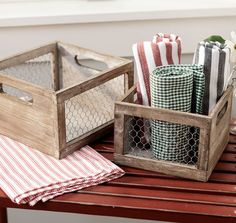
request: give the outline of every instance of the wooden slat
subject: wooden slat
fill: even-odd
[[[117,154],[123,154],[124,142],[124,137],[125,129],[124,131],[125,120],[125,116],[123,114],[115,113],[114,134],[114,140],[115,150]],[[115,110],[117,106],[118,105],[115,105]]]
[[[211,183],[220,183],[225,182],[234,184],[235,182],[235,178],[236,166],[235,164],[227,163],[219,163],[216,167],[216,168],[208,182]],[[123,166],[125,167],[121,167],[125,170],[126,174],[126,176],[130,176],[147,177],[155,177],[164,179],[175,180],[180,180],[180,178],[156,172],[152,172],[140,169],[129,167]],[[110,155],[104,154],[107,157],[113,158],[109,156]],[[195,183],[194,180],[193,183]]]
[[[219,183],[203,182],[192,181],[188,180],[178,179],[159,178],[159,177],[154,178],[150,177],[128,176],[125,175],[124,177],[115,180],[109,183],[109,184],[118,185],[125,185],[128,187],[135,187],[133,186],[140,187],[151,188],[155,189],[156,188],[165,188],[177,190],[196,191],[204,191],[226,193],[232,193],[236,194],[236,189],[235,185]]]
[[[0,127],[0,133],[20,142],[25,144],[40,151],[58,158],[57,143],[55,137],[55,128],[54,130],[55,122],[55,113],[54,109],[55,95],[52,91],[44,89],[40,87],[12,77],[0,74],[0,83],[7,85],[26,92],[30,94],[32,98],[31,102],[24,101],[16,97],[0,91],[0,99],[1,103],[0,110]]]
[[[232,101],[233,89],[231,85],[219,101],[212,111],[209,116],[213,118],[212,119],[210,137],[209,155],[208,176],[210,175],[219,159],[228,143],[229,139],[229,128],[231,119]]]
[[[236,154],[232,153],[223,153],[220,159],[221,161],[232,162],[236,162]]]
[[[148,106],[146,106],[124,102],[116,102],[116,112],[117,112],[121,114],[140,117],[148,119],[156,119],[161,121],[165,121],[173,123],[186,125],[198,127],[203,128],[210,129],[211,121],[211,120],[208,116],[204,116],[202,115],[177,111],[166,109],[156,108]]]
[[[221,205],[216,211],[221,210],[215,215],[209,213],[215,211],[214,206],[209,205],[199,206],[194,207],[195,212],[191,212],[192,205],[188,210],[173,210],[172,205],[170,209],[170,207],[173,203],[177,206],[180,204],[177,202],[157,202],[154,206],[146,207],[149,202],[148,200],[131,199],[133,200],[127,204],[127,198],[122,199],[122,203],[120,197],[117,198],[108,196],[82,196],[80,195],[75,197],[75,193],[71,193],[56,198],[46,203],[39,203],[35,206],[32,207],[27,205],[17,205],[12,203],[9,199],[5,198],[2,199],[2,203],[0,205],[5,206],[24,209],[42,210],[75,213],[79,213],[97,215],[101,215],[133,218],[144,219],[167,221],[186,223],[197,223],[201,222],[216,223],[232,223],[236,221],[232,214],[233,207],[230,207],[221,209]],[[210,206],[211,211],[208,211],[208,214],[201,214],[201,211],[197,213],[197,210],[208,210]],[[141,206],[140,206],[138,201],[142,201]],[[183,206],[188,207],[188,202]],[[100,199],[104,200],[104,202],[100,202]],[[224,215],[220,215],[223,211]],[[158,204],[159,208],[156,208]]]
[[[124,93],[128,91],[134,84],[134,68],[133,61],[131,67],[130,71],[124,74],[124,79],[125,83],[124,84],[125,88],[125,92]]]
[[[65,148],[66,148],[66,125],[65,108],[65,103],[59,103],[57,102],[56,106],[57,114],[58,130],[58,137],[59,149],[62,150]]]
[[[229,142],[229,143],[236,144],[236,135],[230,135]]]
[[[130,167],[121,167],[126,171],[126,175],[120,178],[101,185],[81,190],[77,193],[71,193],[60,196],[46,203],[40,203],[33,207],[26,205],[14,205],[0,189],[0,207],[4,206],[31,209],[57,211],[113,216],[128,217],[143,219],[160,220],[172,222],[191,223],[207,222],[210,223],[236,223],[236,202],[235,197],[236,193],[235,170],[236,163],[234,149],[229,145],[215,169],[209,181],[206,183],[183,179],[155,172],[147,171]],[[109,136],[98,141],[97,144],[93,144],[94,148],[107,158],[113,160],[113,137]]]
[[[56,43],[51,43],[40,47],[29,50],[25,52],[22,52],[18,54],[14,55],[3,60],[1,60],[0,64],[0,68],[1,70],[6,68],[9,67],[15,66],[19,64],[23,63],[28,60],[41,56],[45,54],[51,53],[55,48],[56,47]]]
[[[7,223],[8,222],[7,219],[7,209],[5,208],[0,208],[0,223]]]
[[[105,143],[96,144],[98,143],[93,143],[89,145],[94,149],[99,152],[107,152],[114,153],[114,148],[113,144],[112,146]]]
[[[107,137],[103,137],[96,142],[98,143],[105,143],[109,144],[114,147],[114,136],[112,131],[112,134],[109,134],[105,136]]]
[[[2,72],[0,72],[0,84],[3,85],[5,85],[4,84],[29,93],[34,97],[39,95],[40,96],[46,97],[50,97],[53,92],[53,91],[44,88],[35,84],[27,82],[23,80],[18,79],[5,74]],[[37,98],[33,98],[34,102],[36,99],[36,104],[37,102]]]
[[[236,153],[236,144],[228,144],[225,150],[225,152]]]
[[[118,101],[127,102],[133,102],[134,94],[134,93],[136,90],[136,85],[135,85],[129,89]]]
[[[222,162],[218,162],[214,170],[215,171],[225,172],[232,173],[230,172],[236,173],[236,164],[234,163],[228,163]]]
[[[58,103],[61,103],[68,99],[69,99],[88,90],[100,85],[125,73],[130,71],[132,63],[128,62],[124,63],[119,66],[112,68],[101,73],[100,73],[94,77],[94,76],[80,84],[76,84],[72,86],[65,88],[56,92],[58,99]]]
[[[198,169],[206,171],[208,169],[209,159],[209,151],[210,139],[209,141],[210,133],[210,129],[202,128],[200,130],[199,145],[201,145],[198,154],[199,152],[197,166]]]
[[[211,174],[210,181],[213,182],[218,182],[218,183],[220,182],[225,183],[236,184],[236,178],[234,173],[222,173],[214,172]]]
[[[54,199],[55,201],[59,200],[61,201],[66,200],[72,203],[79,203],[97,205],[111,205],[115,208],[118,207],[133,208],[141,210],[150,209],[154,211],[160,210],[164,211],[173,212],[191,213],[208,215],[230,217],[236,217],[235,207],[228,206],[226,207],[222,205],[215,205],[203,204],[187,202],[181,202],[181,203],[174,201],[168,201],[158,200],[158,202],[154,202],[150,201],[150,199],[130,197],[129,198],[120,196],[118,197],[112,195],[110,196],[105,196],[97,194],[90,194],[74,193],[73,195],[71,194],[64,195],[60,197]]]
[[[168,162],[160,160],[152,160],[148,158],[142,157],[137,159],[137,157],[135,156],[129,155],[125,155],[125,156],[115,153],[114,156],[115,161],[120,164],[144,169],[149,170],[159,171],[168,174],[172,174],[176,176],[180,176],[186,178],[192,179],[196,179],[202,181],[206,181],[205,172],[206,171],[198,170],[195,166],[187,165],[183,165],[181,164]]]
[[[236,206],[235,195],[231,194],[222,194],[216,193],[192,191],[179,191],[164,189],[158,189],[152,190],[154,189],[134,188],[130,187],[130,188],[119,186],[100,185],[88,188],[78,191],[77,193],[87,194],[91,194],[108,195],[125,197],[130,198],[137,198],[135,197],[147,199],[154,200],[153,202],[157,202],[159,200],[173,201],[184,202],[196,203],[207,204],[217,205]]]
[[[51,63],[51,69],[52,85],[52,90],[53,88],[55,92],[56,91],[60,89],[60,73],[59,75],[60,69],[60,61],[59,57],[58,53],[59,54],[57,46],[57,42],[55,45],[55,47],[52,52]]]

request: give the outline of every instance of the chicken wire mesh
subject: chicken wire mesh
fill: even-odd
[[[114,102],[120,98],[124,93],[124,75],[121,75],[104,83],[94,88],[88,90],[83,93],[69,99],[65,101],[65,108],[66,130],[66,142],[68,142],[104,124],[114,119]]]
[[[11,66],[5,69],[1,70],[4,74],[36,85],[40,86],[44,88],[54,90],[54,84],[52,78],[52,55],[53,54],[49,53],[44,55],[33,58],[15,66]],[[59,85],[60,85],[58,90],[69,87],[76,84],[79,84],[97,74],[107,68],[105,65],[87,58],[83,60],[89,64],[88,66],[82,64],[76,59],[76,55],[64,50],[60,54],[61,56],[58,62],[60,65],[59,74],[58,72],[59,80]],[[25,97],[29,97],[30,95],[15,88],[6,85],[2,87],[4,92],[9,94],[20,98]],[[90,64],[93,68],[89,67]]]
[[[52,85],[51,66],[51,54],[47,54],[28,60],[23,63],[13,66],[7,68],[0,71],[4,74],[24,81],[40,86],[47,89],[52,89]],[[3,84],[2,89],[5,93],[7,93],[18,98],[23,99],[25,98],[30,101],[31,95],[25,92],[10,86],[4,85]]]
[[[76,57],[71,54],[67,53],[63,53],[61,58],[61,62],[60,79],[60,87],[61,89],[66,88],[73,85],[81,83],[86,80],[98,74],[105,69],[98,69],[89,67],[89,65],[93,65],[97,62],[88,58],[83,60],[89,64],[87,67],[86,65],[79,63],[79,62],[76,58]]]
[[[114,119],[114,102],[124,94],[124,75],[121,75],[116,78],[110,80],[105,83],[76,96],[65,101],[65,112],[66,134],[66,143],[110,121]],[[107,68],[106,64],[98,61],[90,60],[87,58],[81,60],[77,60],[76,56],[68,51],[61,49],[59,63],[60,63],[59,78],[59,83],[60,85],[58,90],[69,87],[76,84],[79,84],[92,77],[95,76]],[[4,74],[42,87],[48,89],[54,90],[54,85],[52,77],[52,54],[50,53],[28,60],[23,63],[9,67],[0,71]],[[19,98],[25,101],[32,101],[32,96],[31,94],[10,86],[3,84],[1,90],[8,94]],[[88,65],[81,64],[81,61],[84,63],[88,63]]]
[[[145,119],[133,116],[128,116],[125,123],[124,144],[124,153],[134,156],[166,161],[182,164],[192,165],[196,165],[198,160],[199,134],[200,130],[196,127],[184,125],[176,124],[168,122],[150,119]]]

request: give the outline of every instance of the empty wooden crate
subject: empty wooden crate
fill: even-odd
[[[57,42],[13,56],[4,60],[0,61],[0,133],[57,158],[62,158],[82,146],[96,139],[110,130],[114,120],[114,102],[122,96],[133,84],[133,66],[131,61],[122,58],[101,54],[93,51],[68,44]]]
[[[229,136],[229,126],[231,117],[232,99],[233,86],[230,86],[218,102],[216,106],[208,116],[165,109],[154,108],[133,103],[136,97],[136,87],[131,88],[120,102],[116,102],[115,109],[115,152],[114,156],[116,162],[120,164],[168,174],[201,181],[207,181],[228,142]]]

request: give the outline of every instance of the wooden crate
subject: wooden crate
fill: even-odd
[[[102,54],[76,46],[59,42],[55,42],[11,57],[0,61],[0,133],[43,152],[57,158],[63,158],[68,154],[98,138],[111,130],[114,120],[114,101],[122,97],[133,84],[133,66],[132,61],[117,57]]]
[[[114,140],[115,146],[115,153],[114,155],[116,163],[133,167],[160,172],[176,176],[202,181],[207,181],[211,174],[224,149],[228,142],[229,136],[229,127],[231,115],[232,99],[233,88],[230,86],[221,98],[211,113],[207,116],[196,114],[176,111],[165,109],[154,108],[133,103],[136,96],[136,87],[132,87],[120,102],[116,102],[115,109],[115,136]],[[147,121],[151,123],[151,120],[156,120],[188,126],[192,129],[197,130],[198,135],[198,139],[195,137],[198,147],[196,154],[187,162],[182,162],[171,160],[156,159],[152,154],[152,148],[149,144],[145,138],[145,131],[148,132],[144,125],[140,126]],[[138,131],[142,130],[142,136]],[[146,145],[150,146],[149,149]],[[147,142],[141,142],[145,140]]]

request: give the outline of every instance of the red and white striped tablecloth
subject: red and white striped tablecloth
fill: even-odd
[[[40,200],[44,202],[63,193],[75,191],[80,189],[105,182],[119,177],[123,175],[124,171],[110,161],[105,158],[89,146],[84,147],[63,159],[62,160],[58,160],[4,136],[0,135],[0,187],[10,198],[14,202],[20,204],[27,203],[30,205],[34,205]]]

